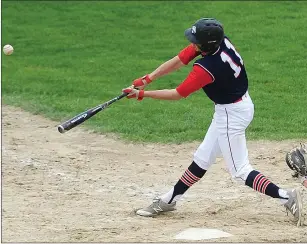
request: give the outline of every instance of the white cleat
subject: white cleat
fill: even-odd
[[[153,199],[153,203],[149,206],[145,208],[140,209],[136,211],[136,214],[140,216],[147,217],[153,217],[163,212],[173,211],[176,210],[175,205],[176,207],[176,202],[169,204],[166,203],[161,200],[161,199],[157,197]]]
[[[297,222],[297,226],[299,226],[303,225],[303,215],[302,217],[303,206],[300,191],[296,189],[292,189],[292,190],[287,191],[289,198],[287,202],[284,205],[288,211],[292,214]]]

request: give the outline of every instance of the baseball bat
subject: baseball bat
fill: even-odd
[[[63,123],[58,126],[58,130],[60,133],[64,133],[81,124],[95,115],[99,112],[103,110],[113,103],[127,96],[128,94],[129,93],[124,93],[108,101],[93,108],[87,110],[79,114]]]

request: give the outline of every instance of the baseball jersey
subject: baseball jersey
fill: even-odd
[[[202,58],[196,60],[193,66],[193,69],[188,76],[185,81],[180,84],[176,89],[181,96],[186,97],[190,94],[202,88],[209,98],[214,102],[218,104],[229,104],[237,101],[246,93],[248,86],[248,80],[242,58],[226,36],[224,40],[221,44],[219,49],[212,55],[206,56],[203,52],[202,54],[192,50],[190,46],[181,51],[178,55],[182,62],[186,64],[194,58],[201,54]]]

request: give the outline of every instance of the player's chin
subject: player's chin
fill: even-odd
[[[201,52],[200,48],[196,45],[198,44],[192,43],[193,46],[196,52]]]

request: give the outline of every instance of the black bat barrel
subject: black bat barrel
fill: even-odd
[[[60,133],[64,133],[69,130],[79,125],[93,116],[110,105],[111,104],[119,100],[128,95],[127,93],[124,93],[108,101],[103,104],[97,106],[79,114],[73,118],[65,122],[58,126],[58,130]]]
[[[73,128],[87,120],[102,110],[102,106],[100,105],[98,106],[90,109],[82,113],[67,121],[58,126],[58,130],[60,133],[64,133],[69,130]]]

